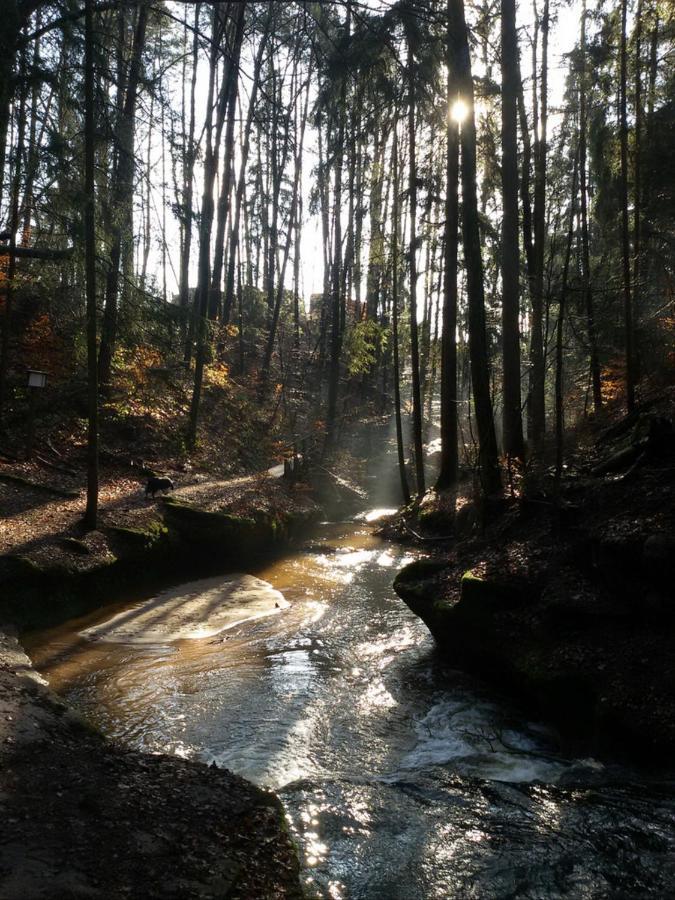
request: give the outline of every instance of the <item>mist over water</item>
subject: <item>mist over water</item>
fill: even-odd
[[[553,732],[523,716],[500,696],[441,661],[426,628],[395,595],[391,586],[395,572],[413,557],[408,550],[373,537],[365,515],[362,522],[320,525],[310,544],[250,574],[261,580],[261,611],[278,590],[289,605],[253,621],[236,624],[236,616],[219,620],[218,633],[175,640],[175,616],[186,614],[180,603],[165,607],[166,620],[157,619],[162,605],[110,610],[33,637],[29,649],[37,667],[62,694],[108,734],[145,750],[177,753],[225,766],[280,794],[303,856],[304,876],[310,896],[413,900],[423,898],[668,896],[675,893],[675,806],[672,785],[591,759],[562,759]],[[111,642],[105,637],[114,613],[143,622],[151,609],[152,642]],[[218,584],[212,579],[178,587],[170,596],[200,602],[220,596]]]

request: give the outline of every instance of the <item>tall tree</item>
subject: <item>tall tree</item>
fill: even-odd
[[[630,235],[628,195],[628,132],[627,109],[627,0],[622,0],[621,8],[619,114],[620,152],[621,241],[624,303],[625,356],[626,368],[626,403],[628,412],[632,412],[635,406],[635,369],[633,311],[631,281]]]
[[[548,132],[548,54],[549,32],[549,0],[544,0],[543,13],[539,21],[535,2],[535,28],[537,33],[541,30],[542,52],[540,78],[536,68],[536,50],[534,55],[533,80],[533,92],[535,113],[534,118],[535,132],[534,169],[533,252],[533,276],[531,282],[531,295],[532,311],[530,341],[530,378],[528,404],[528,436],[536,448],[541,444],[545,429],[545,362],[544,339],[544,293],[546,214],[546,187]],[[537,97],[537,81],[539,81],[539,93]]]
[[[183,120],[183,129],[184,135],[182,205],[181,212],[183,235],[181,250],[178,287],[179,303],[183,318],[184,338],[187,338],[186,322],[189,306],[189,274],[191,254],[194,213],[193,207],[194,173],[196,154],[195,132],[196,122],[196,87],[199,51],[199,28],[201,3],[197,2],[194,10],[189,101],[189,122],[186,133],[186,124]],[[185,342],[185,361],[190,362],[192,340]]]
[[[210,253],[211,237],[214,214],[214,187],[218,166],[220,141],[231,90],[230,79],[239,77],[234,63],[236,43],[242,40],[246,3],[237,3],[233,12],[234,22],[229,17],[231,3],[225,8],[214,7],[212,17],[212,29],[209,80],[204,131],[205,150],[204,163],[204,175],[199,234],[198,276],[195,303],[197,314],[197,343],[194,380],[186,439],[188,446],[194,447],[196,440],[204,369],[207,352],[207,324],[210,276]],[[216,72],[220,56],[224,51],[225,61],[218,97],[215,128],[213,121]],[[228,25],[232,26],[232,33],[228,36]]]
[[[457,116],[453,114],[453,106],[458,99],[454,33],[452,27],[452,0],[448,0],[447,46],[448,67],[447,99],[446,195],[445,200],[443,321],[441,359],[441,398],[440,402],[441,436],[441,462],[436,487],[441,490],[453,487],[458,481],[458,392],[457,365],[457,290],[459,203],[459,124]]]
[[[584,306],[586,313],[588,339],[590,355],[590,367],[594,409],[597,414],[602,408],[602,396],[598,344],[590,266],[590,249],[588,219],[587,148],[587,72],[586,25],[587,15],[586,4],[584,0],[582,7],[580,49],[581,65],[579,89],[579,168],[582,251],[582,285]]]
[[[635,84],[634,98],[635,114],[634,137],[633,221],[633,302],[640,294],[642,239],[641,208],[642,204],[642,142],[643,120],[642,91],[642,35],[644,8],[643,0],[638,0],[635,18]],[[639,307],[639,301],[635,304]]]
[[[230,197],[233,178],[234,158],[234,136],[239,65],[243,35],[244,18],[242,13],[237,20],[236,30],[228,64],[229,71],[234,74],[229,77],[227,96],[227,121],[226,125],[220,195],[218,200],[217,223],[208,308],[209,318],[216,319],[221,312],[222,307],[221,303],[222,299],[221,284],[224,259],[226,226],[230,209]],[[245,4],[241,3],[241,8],[245,9]]]
[[[228,324],[233,306],[236,262],[237,252],[239,244],[241,215],[246,181],[246,169],[249,155],[251,134],[257,99],[265,50],[267,46],[272,18],[271,10],[266,17],[265,26],[260,39],[254,63],[250,95],[243,140],[241,144],[241,158],[234,205],[228,253],[226,281],[223,305],[223,323]]]
[[[419,344],[417,314],[417,183],[415,109],[416,98],[415,83],[416,77],[413,45],[414,39],[412,26],[408,23],[407,35],[408,51],[407,69],[408,91],[408,113],[409,217],[409,289],[412,392],[413,421],[412,425],[417,495],[424,495],[425,488],[424,461],[422,435],[422,405],[420,375]]]
[[[27,85],[26,78],[26,54],[24,48],[20,53],[19,76],[20,81],[17,114],[17,135],[13,165],[13,176],[11,180],[9,203],[9,256],[6,273],[4,307],[2,319],[2,339],[0,345],[0,423],[2,421],[6,399],[10,349],[10,333],[12,325],[13,297],[15,286],[17,251],[17,234],[20,222],[20,196],[25,137]]]
[[[334,157],[334,195],[333,250],[331,290],[331,317],[330,362],[328,389],[326,446],[329,447],[335,443],[337,423],[337,404],[339,387],[340,357],[342,338],[342,323],[341,308],[343,300],[342,293],[342,185],[346,119],[347,75],[346,66],[341,75],[339,102],[336,112],[337,128]],[[351,3],[348,1],[345,31],[346,38],[343,43],[345,50],[349,46],[351,31]]]
[[[458,88],[467,110],[460,132],[462,200],[462,224],[463,244],[467,281],[470,367],[478,434],[480,475],[482,487],[486,494],[491,494],[502,488],[491,397],[485,315],[483,269],[480,237],[476,179],[476,134],[474,104],[474,93],[468,37],[463,0],[450,0],[451,27],[456,35],[456,65]]]
[[[292,244],[293,231],[297,226],[297,217],[302,157],[304,146],[304,136],[307,119],[310,93],[309,88],[310,68],[300,131],[298,145],[296,150],[295,171],[292,189],[292,196],[288,222],[286,243],[284,248],[282,264],[280,270],[272,317],[261,372],[261,384],[263,393],[267,386],[279,319],[284,295],[285,277]]]
[[[120,265],[128,257],[133,238],[131,215],[133,196],[134,168],[134,141],[137,99],[142,77],[142,53],[144,47],[148,13],[148,0],[143,0],[139,5],[126,87],[116,128],[116,163],[111,184],[111,222],[110,247],[104,312],[99,349],[99,381],[102,387],[107,389],[110,384],[112,361],[117,341],[118,319],[118,299],[120,279]]]
[[[502,260],[502,334],[503,356],[503,433],[504,451],[507,456],[519,459],[524,458],[524,448],[521,411],[519,301],[520,259],[518,233],[517,100],[519,81],[515,0],[501,0],[502,147],[502,204],[503,208],[501,252]]]
[[[398,252],[399,240],[399,203],[400,189],[398,139],[398,118],[394,120],[393,133],[392,165],[393,171],[393,197],[392,210],[393,214],[392,231],[392,327],[394,378],[394,406],[397,446],[398,469],[403,500],[406,505],[410,502],[410,493],[406,471],[401,410],[400,378],[401,372],[399,346],[399,256]]]
[[[87,476],[87,499],[84,520],[87,527],[93,529],[97,528],[98,501],[98,381],[97,342],[96,265],[95,202],[95,182],[94,53],[93,0],[85,0],[85,51],[84,70],[85,116],[84,139],[84,231],[85,255],[88,389]]]
[[[575,157],[572,185],[568,231],[561,283],[556,338],[555,397],[556,479],[561,477],[563,466],[564,438],[564,337],[568,287],[568,280],[576,210],[578,169],[580,164],[580,152]]]

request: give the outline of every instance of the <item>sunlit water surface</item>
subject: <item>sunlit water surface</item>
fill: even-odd
[[[362,522],[320,526],[312,543],[252,573],[284,595],[278,606],[268,587],[251,620],[233,604],[231,584],[221,590],[212,578],[171,591],[170,616],[182,606],[193,639],[166,640],[177,633],[162,605],[110,609],[33,637],[27,642],[36,665],[56,689],[106,733],[140,748],[213,761],[280,793],[302,854],[309,896],[412,900],[426,898],[675,897],[675,804],[671,783],[591,760],[562,760],[548,730],[513,711],[501,698],[441,662],[425,627],[396,596],[391,586],[396,571],[411,558],[408,551],[375,538],[365,515]],[[109,621],[115,614],[128,631],[111,639]],[[194,628],[195,597],[205,626]],[[142,635],[149,616],[154,630]],[[231,605],[222,617],[222,597]]]

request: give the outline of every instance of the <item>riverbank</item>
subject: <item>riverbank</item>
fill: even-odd
[[[223,769],[211,768],[171,756],[141,754],[115,745],[94,732],[52,694],[37,675],[15,639],[0,634],[0,808],[3,825],[0,846],[0,895],[6,900],[76,897],[101,898],[119,897],[170,898],[300,898],[296,852],[286,830],[283,809],[277,798]]]
[[[94,733],[42,685],[16,640],[0,632],[0,798],[0,807],[7,832],[0,846],[0,895],[4,898],[118,897],[281,898],[300,896],[297,854],[286,830],[283,808],[277,798],[223,769],[210,768],[172,756],[142,754],[119,746]],[[125,596],[134,598],[193,574],[220,573],[235,565],[239,568],[275,551],[319,515],[319,508],[306,489],[265,473],[228,480],[191,476],[169,497],[155,501],[145,498],[140,481],[115,472],[103,485],[100,527],[86,533],[80,525],[82,498],[72,488],[36,479],[35,474],[3,466],[0,489],[4,517],[0,532],[0,624],[21,630],[54,624]]]
[[[204,474],[184,475],[173,493],[153,500],[143,495],[144,478],[113,471],[102,483],[99,528],[89,532],[82,527],[83,498],[75,489],[45,480],[44,472],[0,466],[0,506],[4,512],[0,528],[0,577],[5,587],[0,602],[0,625],[8,623],[22,630],[55,624],[116,599],[122,595],[133,597],[189,577],[201,577],[248,564],[257,557],[273,552],[319,516],[321,510],[306,487],[264,473],[227,480],[215,480]]]
[[[427,625],[450,662],[512,689],[532,704],[539,715],[557,725],[569,753],[597,752],[667,762],[675,749],[675,660],[671,651],[675,634],[675,474],[672,430],[653,442],[646,437],[656,417],[619,421],[593,444],[579,445],[575,462],[555,490],[552,478],[542,480],[543,489],[496,502],[480,511],[466,509],[453,519],[428,505],[421,521],[434,524],[427,533],[454,526],[457,534],[446,542],[427,543],[431,556],[400,571],[394,589]]]

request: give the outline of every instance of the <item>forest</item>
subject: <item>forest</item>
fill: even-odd
[[[535,456],[549,439],[557,445],[557,467],[564,465],[565,429],[621,397],[628,411],[672,363],[672,328],[672,8],[654,3],[522,9],[520,23],[514,6],[411,3],[94,4],[83,11],[65,4],[17,2],[4,24],[0,121],[3,285],[0,410],[6,433],[26,414],[26,369],[48,370],[54,402],[88,417],[92,447],[100,426],[148,417],[185,452],[199,445],[205,429],[229,429],[220,393],[246,407],[263,432],[291,445],[299,435],[331,446],[356,405],[403,417],[400,453],[414,460],[402,486],[404,498],[457,483],[460,469],[478,468],[486,492],[500,488],[499,460]],[[425,473],[424,446],[434,416],[441,421],[441,472]],[[171,416],[140,390],[154,376],[173,384]],[[574,19],[579,31],[561,53],[561,40]],[[95,523],[94,450],[89,518]]]
[[[8,725],[9,811],[26,846],[46,845],[50,863],[0,850],[0,896],[70,897],[81,868],[92,896],[364,897],[408,900],[429,897],[667,896],[675,886],[665,855],[675,847],[675,810],[670,773],[653,786],[653,814],[642,810],[645,763],[666,766],[675,744],[675,666],[670,655],[675,548],[675,5],[669,0],[42,0],[3,0],[0,23],[0,607],[1,686],[14,705],[7,722],[43,720],[53,694],[32,694],[19,679],[30,662],[105,738],[65,722],[50,725],[59,749],[53,756]],[[213,644],[238,673],[208,731],[204,707],[179,706],[160,674],[169,665],[176,686],[221,671]],[[535,853],[525,832],[548,803],[566,823],[562,840],[546,837]],[[527,784],[519,812],[505,788],[482,820],[476,779]],[[420,777],[416,801],[376,782],[393,758]],[[485,856],[505,826],[510,864],[525,873],[520,884]],[[189,852],[207,794],[227,810]],[[375,780],[346,797],[349,754]],[[602,760],[597,809],[579,799],[593,782],[585,757]],[[398,870],[394,815],[415,823]],[[307,646],[326,669],[294,668],[284,656]],[[401,719],[358,729],[362,705],[373,718],[398,705]],[[101,674],[116,666],[131,685],[123,701]],[[179,664],[143,655],[149,645],[178,648]],[[392,652],[377,664],[359,643],[366,635]],[[56,835],[67,820],[80,836],[67,852]],[[595,858],[583,855],[586,826],[602,845]],[[212,786],[193,758],[224,770]],[[111,842],[95,881],[96,840]],[[630,865],[616,847],[635,828]],[[264,722],[281,728],[267,757]],[[108,774],[130,784],[126,807]],[[132,823],[123,835],[101,805]],[[72,770],[58,794],[50,786],[63,768]],[[266,659],[266,675],[249,672],[252,658]],[[152,874],[139,875],[139,857],[152,856]],[[43,796],[51,812],[33,826]],[[353,680],[335,674],[349,658]],[[266,863],[251,861],[270,842]],[[114,655],[127,643],[134,661]],[[254,726],[242,703],[260,711]]]

